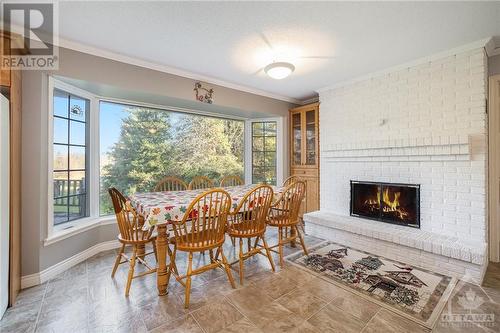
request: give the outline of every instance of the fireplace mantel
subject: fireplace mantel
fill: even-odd
[[[468,135],[448,135],[450,136],[425,137],[406,139],[378,140],[363,142],[342,143],[327,145],[322,151],[322,158],[327,161],[375,161],[379,160],[402,161],[457,160],[470,160],[471,150],[471,141]]]

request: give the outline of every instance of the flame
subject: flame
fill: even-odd
[[[401,192],[394,192],[394,198],[395,199],[391,200],[389,194],[389,190],[390,189],[386,188],[384,189],[383,198],[384,205],[383,210],[385,212],[396,212],[399,218],[403,220],[408,214],[407,212],[403,210],[400,206],[399,199],[401,195]]]
[[[403,220],[409,215],[400,205],[399,200],[401,196],[401,192],[393,192],[393,198],[391,201],[389,190],[388,188],[385,188],[382,194],[383,209],[382,207],[383,212],[395,212],[398,217]],[[380,191],[377,191],[377,198],[370,198],[365,200],[364,204],[370,206],[374,209],[374,208],[378,210],[381,201],[380,198],[381,194]]]

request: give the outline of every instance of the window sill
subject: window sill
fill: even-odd
[[[103,216],[105,217],[93,218],[87,218],[67,223],[54,227],[52,233],[43,242],[44,246],[48,246],[68,238],[84,232],[97,227],[116,223],[116,220],[114,216]]]

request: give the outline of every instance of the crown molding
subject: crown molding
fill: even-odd
[[[353,84],[358,82],[367,80],[394,72],[410,68],[426,63],[451,56],[461,53],[480,48],[486,49],[487,46],[491,44],[493,37],[490,37],[467,44],[428,56],[416,59],[415,60],[391,67],[355,78],[346,80],[332,85],[317,89],[316,92],[320,93],[337,88]]]
[[[229,82],[212,77],[198,74],[173,67],[160,64],[138,58],[115,52],[98,48],[88,45],[60,37],[59,38],[59,47],[65,48],[84,53],[112,60],[162,72],[198,81],[200,81],[248,93],[291,103],[298,104],[302,103],[300,100],[286,96],[276,94],[242,85]]]

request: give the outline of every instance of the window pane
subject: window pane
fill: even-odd
[[[86,168],[87,150],[88,145],[86,131],[88,129],[85,122],[90,104],[89,100],[83,99],[62,91],[54,90],[54,112],[58,117],[54,117],[53,124],[54,131],[53,176],[54,198],[54,224],[59,224],[87,216],[87,210],[88,195],[86,187],[87,172]],[[71,118],[76,120],[63,119],[59,117]]]
[[[68,146],[64,145],[59,145],[55,144],[54,146],[53,144],[53,170],[67,170],[68,168]]]
[[[85,145],[86,139],[86,127],[85,123],[76,122],[74,121],[70,121],[70,144],[81,145]]]
[[[265,165],[269,167],[274,167],[276,164],[276,153],[274,152],[265,152]]]
[[[69,169],[73,170],[78,169],[85,169],[85,151],[86,151],[85,147],[78,147],[70,146],[69,150],[70,152],[70,162]]]
[[[265,182],[264,169],[259,167],[255,167],[254,166],[253,171],[252,183],[257,184],[255,183]]]
[[[53,128],[54,132],[54,140],[53,138],[54,143],[68,143],[68,120],[59,118],[54,118]]]
[[[264,137],[254,137],[253,140],[253,151],[262,151],[264,148]]]
[[[53,109],[54,115],[60,116],[63,117],[68,118],[68,99],[69,95],[66,93],[62,92],[58,90],[55,90],[54,93]]]
[[[85,121],[86,119],[86,115],[88,107],[88,100],[75,96],[71,95],[70,98],[70,118],[73,119],[81,121]]]
[[[268,122],[266,123],[265,124],[265,128],[266,136],[275,136],[276,134],[276,122]]]
[[[265,140],[265,150],[268,151],[276,151],[276,137],[266,137]]]
[[[266,169],[265,176],[265,180],[267,184],[270,184],[275,185],[276,183],[276,171],[273,167],[273,169]]]
[[[168,175],[176,176],[188,182],[196,175],[206,175],[217,183],[225,175],[237,175],[243,178],[244,162],[244,122],[235,120],[223,119],[113,103],[100,102],[100,215],[108,215],[114,213],[109,198],[108,189],[113,186],[128,195],[138,191],[152,191],[159,180]]]
[[[61,198],[59,199],[55,199],[54,202],[53,210],[54,218],[54,225],[57,225],[67,221],[68,219],[68,215],[67,208],[68,210],[67,202],[68,202],[67,198]]]
[[[85,188],[85,172],[83,171],[71,171],[69,174],[69,181],[68,185],[69,189],[69,194],[72,195],[77,194],[86,193]]]
[[[276,183],[276,130],[277,132],[276,122],[261,122],[261,123],[252,123],[253,132],[252,143],[253,150],[252,161],[252,179],[253,183],[258,183],[263,182],[275,185]],[[256,133],[263,136],[260,137],[256,136]]]
[[[264,166],[264,157],[265,157],[263,152],[255,152],[253,153],[253,157],[252,164],[255,166]]]
[[[54,172],[53,175],[53,188],[54,198],[55,198],[68,195],[68,173],[66,172]]]
[[[260,136],[264,135],[264,124],[262,123],[253,123],[253,130],[252,135],[255,136]]]
[[[76,196],[73,196],[68,198],[69,211],[69,217],[68,215],[69,220],[73,220],[87,216],[86,215],[86,196],[84,195],[80,195]]]

